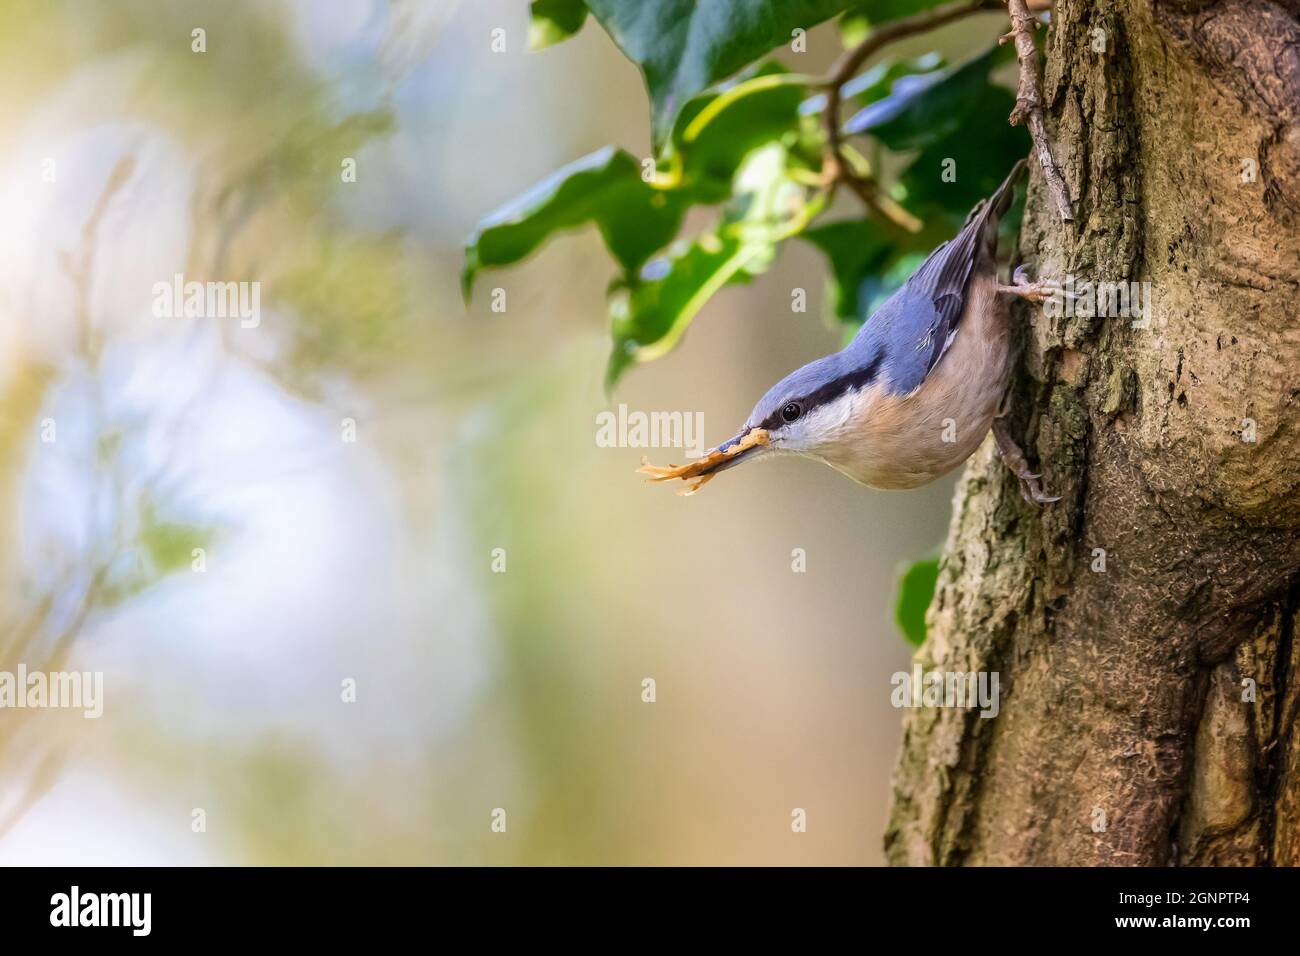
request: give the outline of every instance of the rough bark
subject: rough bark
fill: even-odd
[[[1050,317],[1038,306],[1022,311],[1024,350],[1014,387],[1013,428],[1061,502],[1039,509],[1025,503],[986,442],[961,481],[921,662],[939,671],[998,671],[1002,690],[999,716],[983,720],[975,710],[920,709],[907,712],[886,849],[893,864],[1263,865],[1300,863],[1300,737],[1294,731],[1300,680],[1293,642],[1300,617],[1300,1],[1294,0],[1058,0],[1045,46],[1044,107],[1075,204],[1076,223],[1062,225],[1035,169],[1019,254],[1037,276],[1151,283],[1149,327],[1135,329],[1128,318]]]

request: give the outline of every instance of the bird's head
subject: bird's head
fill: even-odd
[[[876,378],[879,361],[858,361],[846,350],[821,358],[791,373],[770,388],[754,407],[745,424],[736,434],[704,457],[686,466],[662,468],[647,465],[641,470],[655,480],[700,479],[683,493],[690,494],[716,475],[743,462],[780,453],[797,454],[815,458],[827,458],[829,450],[841,443],[858,407],[853,399],[858,390]]]

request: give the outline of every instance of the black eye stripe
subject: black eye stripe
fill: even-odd
[[[876,379],[884,360],[883,351],[875,356],[866,366],[836,378],[806,395],[791,402],[784,403],[771,414],[760,426],[771,431],[788,424],[783,415],[784,409],[790,404],[797,404],[800,409],[800,417],[805,417],[811,410],[833,401],[851,389],[864,387]]]

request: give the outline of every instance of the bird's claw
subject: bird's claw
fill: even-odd
[[[1059,495],[1054,496],[1046,494],[1039,484],[1036,476],[1019,476],[1021,496],[1027,503],[1041,505],[1057,502],[1062,499]]]
[[[1018,479],[1022,498],[1029,504],[1044,505],[1061,500],[1061,496],[1053,496],[1045,492],[1039,482],[1043,475],[1031,471],[1026,457],[1012,436],[1005,418],[999,417],[993,421],[992,429],[999,454],[1003,462]]]
[[[1029,284],[999,285],[995,288],[1000,293],[1011,295],[1030,301],[1041,303],[1061,293],[1060,287],[1050,283],[1031,283]]]
[[[1075,298],[1074,293],[1063,289],[1060,284],[1054,281],[1035,282],[1030,279],[1024,265],[1020,264],[1012,273],[1013,285],[997,285],[996,289],[1000,293],[1016,296],[1027,300],[1041,303],[1056,296],[1063,295],[1068,299]]]
[[[1027,468],[1019,470],[1013,466],[1011,462],[1004,459],[1019,481],[1022,498],[1028,503],[1041,505],[1055,502],[1060,500],[1060,496],[1053,496],[1045,492],[1040,484],[1041,474],[1030,472]]]

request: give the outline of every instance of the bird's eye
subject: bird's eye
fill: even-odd
[[[799,418],[802,413],[800,405],[792,401],[784,406],[781,413],[783,418],[786,422],[793,422]]]

